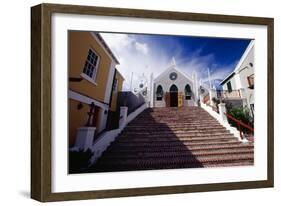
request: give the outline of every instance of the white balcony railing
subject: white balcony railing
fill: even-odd
[[[242,98],[242,94],[241,90],[234,90],[230,91],[224,90],[221,90],[217,91],[217,96],[223,98]]]

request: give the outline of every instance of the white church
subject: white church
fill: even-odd
[[[160,75],[154,79],[151,76],[150,92],[150,99],[151,99],[150,104],[151,107],[175,107],[192,106],[196,106],[198,102],[199,98],[198,89],[199,91],[197,76],[195,72],[190,76],[177,69],[176,63],[174,57],[172,63],[165,71],[163,71]]]

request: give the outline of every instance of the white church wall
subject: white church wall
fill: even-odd
[[[196,105],[194,100],[184,100],[184,106],[195,106]]]
[[[155,100],[154,104],[156,108],[157,107],[166,107],[166,102],[164,101],[164,97],[162,100]]]
[[[165,98],[165,94],[166,92],[170,92],[170,88],[173,84],[177,86],[178,90],[179,93],[180,91],[183,95],[184,100],[183,103],[184,106],[194,106],[194,95],[195,95],[194,91],[194,87],[192,79],[181,73],[181,72],[174,68],[170,68],[169,71],[166,71],[159,76],[154,82],[154,97],[155,107],[165,107],[166,105]],[[185,87],[188,83],[189,84],[192,91],[192,99],[190,100],[185,100]],[[157,100],[156,94],[156,90],[159,85],[161,85],[163,89],[164,94],[162,100]],[[175,80],[171,80],[169,76],[172,72],[175,72],[177,74],[177,78]]]

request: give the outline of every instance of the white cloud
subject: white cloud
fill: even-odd
[[[184,71],[191,76],[193,72],[197,72],[198,75],[201,79],[205,74],[205,72],[209,66],[214,60],[214,56],[212,54],[204,55],[206,56],[201,56],[198,54],[192,54],[194,55],[185,58],[178,61],[178,67],[182,70]]]
[[[112,50],[119,51],[121,47],[122,48],[125,48],[130,46],[131,43],[132,45],[133,39],[129,38],[130,37],[126,34],[116,34],[106,33],[102,33],[102,37],[104,38],[106,42],[110,47]]]
[[[175,45],[177,49],[172,53],[167,54],[165,50],[145,42],[139,40],[136,35],[121,34],[113,33],[100,33],[108,45],[116,56],[120,63],[117,68],[125,78],[125,81],[123,85],[123,90],[128,90],[130,87],[131,78],[133,73],[132,83],[133,87],[137,85],[140,76],[145,75],[148,79],[152,72],[155,78],[168,67],[171,65],[171,60],[174,55],[178,69],[191,77],[195,70],[197,73],[198,79],[202,79],[203,82],[208,80],[208,67],[210,68],[211,80],[222,79],[226,77],[234,68],[235,64],[228,65],[221,67],[217,65],[213,54],[201,55],[202,47],[195,51],[189,56],[182,58],[182,47]]]
[[[161,51],[157,51],[157,49],[146,43],[141,42],[137,39],[135,35],[120,34],[106,33],[100,33],[108,45],[116,56],[120,63],[117,68],[122,74],[125,78],[125,81],[123,85],[123,90],[128,90],[130,87],[131,77],[133,72],[133,82],[132,80],[133,87],[137,82],[138,78],[144,74],[148,79],[152,72],[155,78],[161,71],[165,70],[170,63],[171,59],[166,54]]]
[[[140,42],[135,42],[136,49],[146,55],[148,54],[148,48],[147,44],[139,43]]]

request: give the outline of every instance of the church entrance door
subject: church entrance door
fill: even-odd
[[[170,106],[173,107],[178,107],[178,90],[177,86],[173,84],[170,88]]]

